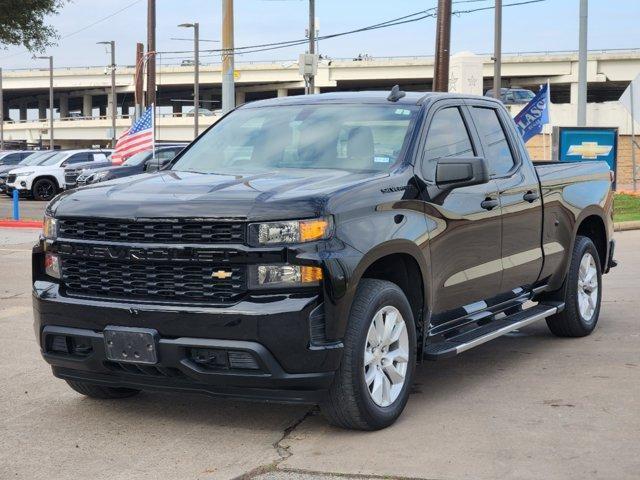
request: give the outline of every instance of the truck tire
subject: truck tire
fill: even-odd
[[[362,430],[378,430],[391,425],[401,414],[407,402],[413,379],[416,362],[416,329],[410,304],[401,289],[395,283],[374,279],[363,279],[360,283],[353,302],[345,335],[343,357],[331,387],[320,407],[323,414],[331,424],[344,428]]]
[[[65,380],[72,389],[81,394],[92,398],[101,399],[114,399],[127,398],[138,394],[140,390],[125,388],[106,387],[88,383],[69,380]]]
[[[57,186],[55,182],[50,179],[44,178],[35,181],[32,187],[32,194],[34,199],[40,201],[48,201],[52,199],[57,193]]]
[[[600,260],[597,250],[590,238],[577,235],[572,254],[570,267],[565,281],[564,292],[565,307],[563,311],[547,318],[547,325],[553,334],[560,337],[581,337],[589,335],[595,328],[597,324],[600,310],[602,290],[601,285],[602,278]]]

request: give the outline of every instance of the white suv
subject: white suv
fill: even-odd
[[[14,190],[18,190],[22,194],[31,194],[35,200],[51,200],[57,193],[65,188],[65,167],[75,164],[97,161],[105,161],[112,151],[105,150],[65,150],[57,153],[40,165],[28,166],[17,168],[9,172],[6,184],[6,193],[11,195]]]

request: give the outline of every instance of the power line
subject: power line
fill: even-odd
[[[92,27],[101,23],[125,11],[139,3],[144,0],[135,0],[135,1],[116,11],[98,20],[97,20],[90,24],[64,36],[60,37],[61,40],[65,39],[87,30]]]
[[[63,40],[82,32],[87,30],[125,11],[139,3],[144,0],[135,0],[135,1],[108,15],[95,21],[88,25],[68,34],[61,36],[59,40]],[[25,50],[8,56],[0,57],[0,61],[1,60],[12,58],[30,53],[28,50]]]
[[[317,37],[320,41],[354,34],[411,23],[423,20],[427,18],[434,18],[436,7],[432,8],[364,27],[343,32],[321,36]],[[281,49],[306,44],[309,40],[303,39],[269,43],[237,47],[233,49],[235,55],[247,54]],[[493,4],[492,6],[480,7],[464,10],[456,10],[451,13],[456,16],[494,9]],[[502,7],[511,7],[544,2],[547,0],[524,0],[517,2],[506,4]],[[226,51],[223,49],[209,49],[207,50],[202,50],[203,57],[215,56],[205,54],[219,54]],[[194,51],[166,51],[165,54],[190,54]],[[475,3],[487,0],[459,0],[453,3]]]

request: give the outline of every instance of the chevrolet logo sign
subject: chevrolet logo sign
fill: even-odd
[[[217,271],[216,271],[211,274],[211,278],[221,279],[219,280],[227,279],[232,277],[232,272],[228,272],[223,270],[219,270]]]
[[[567,155],[572,156],[580,156],[584,159],[595,160],[601,156],[605,156],[609,155],[613,147],[611,146],[599,145],[598,142],[582,142],[582,145],[571,145],[568,150]]]

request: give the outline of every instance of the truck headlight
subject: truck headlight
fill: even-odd
[[[45,215],[43,225],[43,236],[47,239],[55,239],[57,236],[58,223],[56,219],[50,216]]]
[[[282,288],[311,286],[318,285],[323,276],[323,270],[319,267],[291,265],[255,265],[250,267],[250,288]]]
[[[15,175],[18,177],[29,176],[33,174],[35,172],[33,171],[30,171],[26,172],[20,172]]]
[[[330,237],[332,233],[333,225],[331,217],[317,219],[285,221],[258,223],[249,224],[249,241],[252,246],[256,246],[286,244],[301,243],[325,239]]]

